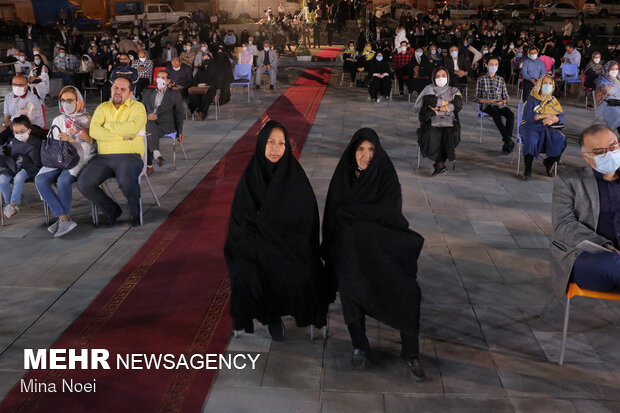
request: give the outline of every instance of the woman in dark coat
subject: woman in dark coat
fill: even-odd
[[[368,75],[370,79],[369,86],[369,94],[372,101],[380,102],[382,95],[385,99],[389,99],[391,88],[391,68],[389,62],[384,57],[383,53],[380,51],[375,54],[374,59],[369,62],[368,69]]]
[[[445,68],[441,67],[434,70],[431,78],[433,83],[425,87],[418,97],[413,108],[414,112],[419,112],[420,127],[417,131],[419,149],[422,155],[435,161],[433,175],[444,173],[447,169],[445,165],[446,160],[455,161],[455,149],[460,141],[460,125],[458,114],[462,107],[463,103],[461,94],[458,88],[449,86],[449,74]]]
[[[420,235],[408,228],[408,223],[402,213],[402,199],[400,183],[393,164],[381,145],[377,135],[372,129],[364,128],[357,131],[340,159],[330,183],[324,215],[322,253],[329,276],[338,286],[344,316],[354,348],[351,361],[353,369],[360,369],[364,367],[369,345],[365,332],[365,318],[366,314],[400,331],[402,340],[401,353],[412,379],[420,381],[425,374],[419,362],[419,349],[418,340],[421,292],[417,282],[417,260],[424,241]]]
[[[268,121],[259,133],[255,152],[244,172],[237,187],[231,211],[229,231],[224,251],[230,275],[231,288],[230,311],[235,331],[243,329],[249,333],[253,332],[253,318],[267,326],[273,339],[278,341],[284,338],[284,327],[280,317],[284,315],[293,315],[298,326],[314,325],[318,327],[326,326],[327,302],[335,297],[325,297],[324,273],[319,250],[319,216],[316,198],[306,174],[292,152],[288,134],[282,125],[274,121]]]

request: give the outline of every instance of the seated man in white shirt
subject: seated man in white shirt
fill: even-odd
[[[17,57],[17,61],[14,65],[15,70],[15,74],[20,74],[26,76],[27,76],[31,69],[32,65],[31,63],[27,61],[26,53],[22,51],[20,51]]]
[[[0,131],[0,145],[5,144],[12,134],[12,120],[17,117],[23,115],[27,116],[32,124],[32,129],[35,135],[39,134],[45,127],[43,118],[42,107],[39,98],[33,93],[29,91],[27,78],[21,75],[13,76],[12,83],[12,91],[6,94],[4,100],[4,122]]]

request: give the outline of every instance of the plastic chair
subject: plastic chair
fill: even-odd
[[[563,330],[559,361],[558,364],[562,367],[564,359],[569,318],[571,299],[576,296],[580,296],[607,300],[620,301],[620,294],[609,292],[601,292],[589,290],[581,288],[575,283],[570,283],[566,295],[567,296]]]
[[[158,72],[165,69],[166,68],[161,66],[159,67],[154,67],[153,72],[153,82],[148,86],[146,87],[149,89],[155,89],[157,85],[156,81]]]
[[[561,68],[562,80],[564,83],[564,97],[566,97],[567,91],[567,84],[572,83],[577,83],[581,84],[583,82],[579,76],[579,70],[577,65],[564,63]]]
[[[477,109],[477,115],[478,117],[475,124],[473,128],[475,129],[478,124],[479,123],[480,123],[480,127],[479,142],[482,143],[482,137],[483,119],[490,116],[489,114],[483,111],[482,110],[482,104],[478,104]]]
[[[176,145],[177,141],[178,141],[185,160],[187,160],[187,157],[182,142],[177,140],[177,132],[172,132],[161,137],[164,138],[169,138],[172,140],[173,146],[173,166],[175,170],[176,168]]]
[[[88,86],[84,88],[84,101],[88,100],[87,99],[87,91],[98,91],[100,95],[100,100],[102,100],[102,92],[103,86],[107,78],[107,71],[104,69],[96,69],[93,71],[92,86]]]
[[[247,86],[247,94],[248,104],[250,101],[250,91],[252,83],[252,64],[236,64],[234,68],[234,73],[233,75],[234,79],[230,86]]]
[[[586,77],[584,71],[581,71],[581,77],[582,89],[584,93],[585,101],[585,109],[589,108],[588,107],[588,95],[590,94],[592,97],[593,101],[595,101],[595,98],[593,93],[593,89],[585,86]],[[578,96],[576,104],[579,98]]]

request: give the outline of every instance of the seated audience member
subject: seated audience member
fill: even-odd
[[[83,55],[80,61],[79,69],[74,75],[74,84],[80,91],[84,91],[84,86],[90,86],[90,81],[92,78],[93,72],[95,68],[95,65],[89,55]]]
[[[331,179],[324,213],[322,253],[329,279],[328,285],[337,285],[345,321],[350,335],[352,347],[351,367],[357,370],[364,369],[370,347],[366,332],[365,319],[367,315],[399,331],[402,344],[400,354],[410,379],[416,381],[424,380],[425,374],[419,359],[419,335],[421,291],[417,282],[417,261],[425,239],[410,228],[402,213],[402,195],[397,173],[376,132],[368,128],[362,128],[355,133],[340,160]]]
[[[431,80],[432,68],[433,66],[424,52],[422,48],[417,48],[412,59],[410,60],[409,67],[410,80],[407,87],[411,86],[411,90],[415,91],[419,94],[427,86],[432,83]]]
[[[429,50],[429,54],[428,56],[429,60],[432,65],[433,70],[438,67],[442,67],[444,63],[443,58],[440,51],[435,44],[431,43],[428,50]]]
[[[183,51],[179,54],[179,59],[181,63],[188,66],[192,69],[196,56],[196,51],[192,49],[192,44],[190,41],[186,41],[183,47]]]
[[[398,80],[399,90],[399,94],[404,97],[404,88],[405,76],[409,82],[409,64],[414,55],[409,51],[409,46],[407,41],[401,41],[398,53],[395,54],[392,59],[392,66],[394,73]]]
[[[547,155],[543,162],[548,176],[553,176],[553,167],[555,163],[560,161],[560,157],[566,146],[566,139],[557,128],[564,124],[564,116],[562,108],[559,102],[553,95],[555,87],[553,79],[550,75],[544,75],[532,90],[531,94],[523,108],[522,123],[520,127],[520,134],[523,144],[524,164],[525,168],[523,178],[526,182],[531,178],[533,159],[543,152]]]
[[[358,62],[358,72],[365,71],[370,63],[375,57],[376,52],[373,48],[371,43],[367,43],[364,48]]]
[[[143,104],[131,98],[133,86],[131,79],[123,76],[118,76],[111,87],[112,99],[100,104],[93,115],[90,126],[90,135],[97,143],[97,154],[84,168],[78,179],[78,188],[85,197],[95,204],[105,217],[104,222],[106,226],[113,226],[122,212],[121,207],[115,202],[100,188],[101,184],[111,177],[115,177],[119,187],[128,201],[130,212],[130,225],[135,226],[140,224],[140,187],[138,178],[143,168],[142,156],[145,152],[144,137],[147,118],[146,111]]]
[[[588,165],[581,168],[572,168],[556,177],[554,184],[552,207],[552,222],[554,230],[550,245],[551,255],[550,259],[551,281],[555,294],[565,296],[569,282],[574,282],[582,288],[598,291],[620,292],[620,184],[620,149],[614,132],[605,125],[595,124],[584,130],[580,136],[581,155]],[[609,252],[594,253],[582,250],[577,246],[584,241],[589,241],[606,249]]]
[[[33,64],[28,75],[28,82],[30,91],[38,97],[41,104],[43,105],[46,97],[49,92],[49,69],[42,59],[40,55],[35,54]]]
[[[73,79],[75,74],[79,69],[80,62],[78,60],[75,56],[67,52],[64,47],[60,47],[58,55],[54,58],[53,62],[54,68],[54,78],[59,78],[63,80],[63,86],[70,85],[73,83]]]
[[[43,166],[35,178],[35,183],[42,198],[49,206],[52,212],[58,219],[52,225],[48,227],[48,231],[56,237],[60,237],[72,231],[77,225],[69,216],[72,198],[72,185],[77,179],[81,171],[95,154],[95,147],[93,140],[89,135],[88,131],[90,124],[90,115],[85,112],[84,98],[74,86],[67,86],[60,91],[59,96],[60,115],[54,118],[50,131],[54,139],[70,142],[77,150],[79,157],[78,163],[69,169],[54,168]],[[56,191],[52,188],[56,185]]]
[[[147,161],[147,174],[153,173],[153,158],[161,168],[165,161],[159,150],[159,141],[164,135],[175,132],[177,133],[177,138],[181,143],[183,140],[183,131],[184,109],[182,97],[179,91],[175,90],[169,88],[170,80],[169,72],[162,70],[157,74],[156,81],[157,85],[156,89],[150,89],[145,92],[143,101],[147,114],[147,119],[146,128],[148,144]]]
[[[0,172],[0,192],[6,204],[2,212],[6,218],[10,218],[19,212],[24,182],[29,178],[34,178],[41,167],[40,151],[42,141],[40,136],[36,136],[31,129],[31,124],[27,116],[21,115],[13,119],[13,133],[7,144],[2,147],[2,151],[0,155],[0,167],[4,167],[4,170]],[[13,180],[13,188],[11,189],[10,184]]]
[[[576,49],[572,43],[568,43],[565,47],[566,52],[562,58],[561,57],[561,62],[571,64],[577,65],[578,68],[581,64],[581,53]]]
[[[455,150],[460,141],[460,122],[458,116],[463,104],[462,96],[458,88],[449,86],[449,78],[446,68],[436,68],[432,74],[433,84],[426,86],[416,100],[413,110],[419,114],[420,127],[417,131],[419,149],[423,156],[435,161],[433,175],[437,175],[447,171],[445,164],[446,160],[455,161]]]
[[[546,73],[546,68],[544,63],[538,59],[538,48],[533,47],[528,50],[529,55],[528,59],[524,60],[521,70],[523,81],[522,85],[523,91],[523,102],[527,101],[531,90]]]
[[[255,89],[259,90],[261,83],[263,74],[268,72],[270,80],[270,90],[274,90],[276,83],[277,69],[278,59],[276,50],[271,49],[269,41],[264,41],[264,47],[258,54],[256,76],[256,82]]]
[[[371,101],[380,102],[382,95],[385,99],[389,99],[391,88],[391,72],[389,63],[384,58],[383,53],[380,51],[376,53],[374,60],[370,62],[368,69],[368,74],[370,78],[369,84],[369,88],[368,88]]]
[[[112,68],[109,68],[110,74],[108,80],[104,85],[102,90],[103,96],[103,101],[108,101],[110,98],[110,93],[111,87],[117,77],[121,76],[125,77],[131,81],[134,88],[138,80],[138,71],[130,66],[131,60],[127,53],[119,53],[116,58],[116,62]]]
[[[146,52],[142,50],[138,55],[138,59],[134,60],[131,65],[133,69],[137,70],[138,75],[138,79],[135,88],[135,95],[138,100],[141,100],[144,89],[151,84],[153,76],[153,61],[147,58]]]
[[[45,127],[43,116],[42,107],[39,98],[33,93],[29,91],[27,80],[24,76],[18,75],[13,77],[12,82],[12,91],[6,94],[4,100],[4,121],[0,135],[0,145],[5,144],[12,135],[12,120],[19,116],[23,115],[27,116],[34,129],[36,135],[41,135],[42,131]]]
[[[174,89],[179,91],[185,99],[188,95],[187,89],[191,86],[193,80],[191,67],[182,63],[178,57],[174,57],[169,65],[166,66],[166,70],[170,76],[171,83],[170,87]]]
[[[248,48],[247,44],[243,42],[242,46],[242,50],[238,55],[238,64],[248,64],[252,65],[254,56],[250,50]]]
[[[233,51],[237,41],[237,38],[232,29],[229,29],[227,33],[224,37],[224,45],[226,49],[227,53],[232,54]]]
[[[603,63],[601,60],[601,54],[598,52],[594,52],[590,61],[586,66],[584,70],[585,78],[585,82],[584,86],[595,91],[596,87],[598,78],[603,73],[604,69]]]
[[[208,116],[209,107],[214,101],[217,91],[216,83],[217,83],[216,65],[210,55],[206,55],[193,80],[192,86],[197,87],[204,88],[203,93],[193,93],[189,95],[188,102],[188,107],[191,113],[195,113],[198,120],[205,120]]]
[[[514,120],[514,114],[507,105],[509,97],[505,82],[503,78],[497,74],[499,67],[499,58],[491,55],[488,60],[488,73],[485,74],[478,78],[476,89],[476,101],[482,106],[482,111],[489,114],[493,119],[502,137],[503,144],[502,151],[509,154],[514,148],[515,144],[512,139]],[[507,119],[504,124],[502,118]]]
[[[444,60],[444,66],[447,70],[449,74],[451,81],[450,87],[451,86],[467,85],[467,78],[469,69],[469,65],[464,56],[459,53],[459,49],[456,45],[449,48],[449,55],[446,56]]]
[[[359,54],[355,48],[355,42],[351,41],[348,45],[348,47],[343,53],[343,71],[349,73],[351,78],[350,87],[354,87],[357,73]]]
[[[17,55],[17,60],[14,65],[15,74],[20,74],[26,76],[27,76],[31,69],[32,64],[28,61],[27,60],[26,52],[20,51],[18,57]]]
[[[606,63],[603,72],[599,77],[595,97],[597,105],[596,115],[602,117],[605,124],[613,130],[617,130],[620,134],[620,90],[619,63],[613,60]]]
[[[164,63],[165,64],[169,64],[172,60],[173,58],[178,57],[178,53],[176,48],[171,46],[173,45],[169,42],[166,42],[164,47],[162,50],[162,55],[161,59]]]

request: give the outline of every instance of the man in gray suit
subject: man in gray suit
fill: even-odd
[[[184,110],[182,97],[180,92],[170,87],[171,82],[170,75],[166,70],[162,70],[157,73],[156,81],[157,85],[156,89],[147,89],[143,96],[143,103],[146,109],[147,115],[147,121],[146,128],[148,145],[147,152],[147,174],[151,174],[154,170],[152,164],[154,159],[161,168],[165,161],[159,150],[159,140],[165,135],[176,132],[178,141],[183,142],[183,130]]]
[[[557,176],[554,183],[552,214],[553,231],[551,247],[551,279],[554,293],[565,295],[569,280],[583,288],[598,291],[620,291],[620,148],[615,133],[605,125],[593,125],[583,131],[580,137],[582,156],[588,164],[586,167],[572,170]],[[584,241],[588,241],[604,248],[601,252],[589,252],[577,246]]]
[[[268,72],[270,79],[270,90],[274,89],[276,84],[277,66],[278,56],[275,50],[271,49],[269,41],[264,41],[264,49],[259,52],[257,60],[256,79],[256,84],[255,89],[260,89],[262,75],[266,72]]]

